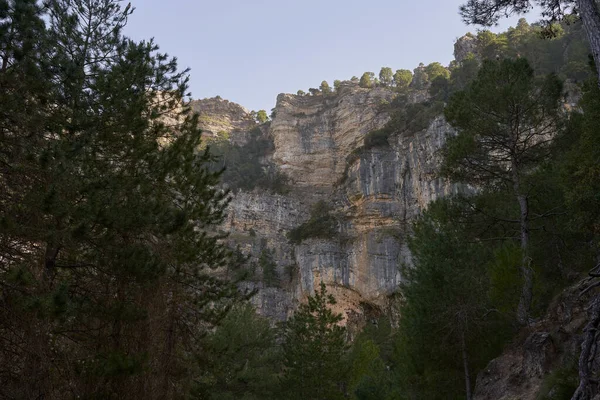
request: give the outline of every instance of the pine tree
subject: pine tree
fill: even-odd
[[[332,93],[332,90],[327,81],[322,81],[320,86],[319,88],[323,94],[324,95],[328,95]]]
[[[568,19],[570,11],[575,9],[583,24],[594,60],[597,74],[599,79],[597,83],[600,85],[600,10],[596,0],[567,0],[563,1],[547,0],[468,0],[459,9],[465,23],[487,26],[495,25],[500,18],[507,15],[528,13],[534,6],[541,7],[546,36],[555,36],[555,23],[564,19]]]
[[[280,348],[276,343],[275,329],[271,327],[268,319],[258,315],[253,307],[246,303],[234,307],[223,320],[215,331],[211,333],[205,338],[203,352],[198,357],[201,373],[196,379],[197,384],[194,391],[197,398],[207,398],[216,400],[225,399],[237,399],[258,400],[275,399],[279,383],[278,375],[281,370],[281,355]]]
[[[457,213],[461,213],[460,204],[450,200],[442,200],[431,204],[426,212],[414,223],[409,245],[414,265],[404,267],[404,282],[401,287],[404,302],[397,337],[395,362],[398,366],[397,373],[406,392],[433,399],[452,398],[462,398],[471,399],[475,373],[488,361],[485,357],[487,344],[501,337],[493,308],[488,299],[490,283],[485,265],[489,257],[489,250],[471,237],[472,233],[465,224],[458,223]]]
[[[500,61],[485,60],[476,78],[467,89],[452,96],[445,110],[445,115],[450,124],[458,130],[458,136],[449,138],[445,151],[443,170],[446,175],[456,181],[471,183],[492,192],[510,192],[519,208],[519,217],[507,215],[503,219],[519,221],[519,240],[523,256],[520,268],[523,278],[523,285],[517,318],[522,325],[528,322],[533,293],[533,272],[531,267],[530,240],[531,219],[528,176],[550,155],[550,145],[560,126],[559,103],[562,87],[561,82],[552,74],[540,80],[535,78],[533,71],[525,59]]]
[[[407,88],[410,84],[412,80],[413,76],[411,71],[410,70],[400,69],[401,70],[396,70],[395,75],[394,73],[393,80],[395,85],[398,90],[403,90]]]
[[[371,88],[374,84],[375,74],[372,72],[365,72],[361,77],[359,83],[360,87],[367,88]]]
[[[2,293],[0,359],[4,396],[32,398],[98,397],[107,398],[171,398],[185,395],[191,379],[185,368],[186,356],[199,351],[199,338],[204,328],[219,320],[231,301],[238,297],[236,288],[206,271],[227,264],[230,253],[213,229],[223,218],[229,196],[218,188],[219,174],[206,169],[212,155],[197,151],[201,134],[186,104],[187,71],[178,71],[175,60],[157,52],[158,47],[151,41],[137,43],[121,35],[132,10],[129,6],[123,9],[117,0],[52,0],[41,9],[35,1],[15,0],[4,3],[1,30],[3,68],[0,80],[9,84],[0,87],[0,158],[2,166],[0,170],[0,278]]]
[[[341,86],[341,81],[339,80],[334,80],[333,84],[334,88],[334,91],[337,93],[339,93]]]
[[[382,85],[386,87],[390,86],[392,84],[393,78],[393,73],[391,68],[387,67],[382,67],[379,73],[379,79]]]
[[[266,110],[259,110],[256,115],[256,117],[259,123],[262,123],[260,124],[267,122],[269,119],[268,114],[267,116]]]
[[[285,392],[285,398],[309,400],[326,400],[343,399],[342,384],[345,378],[346,373],[342,357],[346,348],[345,340],[346,330],[338,324],[342,320],[342,316],[333,312],[328,306],[336,304],[334,297],[327,293],[325,284],[321,282],[319,289],[313,296],[309,296],[306,304],[301,304],[292,318],[287,322],[284,332],[284,375],[282,387]]]

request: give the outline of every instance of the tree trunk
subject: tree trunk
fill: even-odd
[[[589,43],[596,66],[599,87],[600,85],[600,12],[596,0],[577,0],[576,2],[579,14],[581,18]]]
[[[472,399],[470,374],[468,364],[468,360],[465,341],[464,332],[462,332],[461,337],[462,356],[463,360],[464,374],[465,378],[466,396],[466,400],[470,400]]]
[[[527,325],[529,321],[529,313],[531,306],[533,294],[533,272],[530,265],[529,250],[529,209],[527,196],[518,193],[517,197],[520,209],[520,240],[522,254],[521,267],[521,272],[523,280],[523,285],[517,311],[517,320],[522,325]]]

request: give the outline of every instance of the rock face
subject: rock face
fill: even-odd
[[[329,96],[302,96],[282,94],[277,97],[276,116],[271,125],[271,130],[275,145],[273,160],[291,179],[297,187],[323,187],[332,188],[343,175],[345,167],[345,157],[354,149],[362,144],[362,139],[367,133],[384,125],[390,116],[379,111],[382,102],[390,101],[394,93],[384,88],[366,89],[353,85],[345,85],[338,94]]]
[[[461,62],[470,55],[476,55],[478,42],[477,38],[473,34],[469,33],[457,39],[454,45],[454,57],[457,62]]]
[[[204,135],[215,136],[221,133],[225,133],[229,135],[233,141],[239,144],[244,142],[247,133],[258,125],[248,110],[238,104],[218,97],[190,101],[190,106],[193,112],[197,113],[199,117],[199,123]]]
[[[554,396],[560,389],[561,382],[557,379],[551,379],[562,371],[566,371],[574,377],[582,340],[581,333],[586,323],[586,310],[589,306],[590,296],[580,297],[581,288],[577,285],[564,292],[554,302],[545,318],[524,330],[517,341],[509,346],[501,356],[491,361],[477,378],[474,400],[535,400],[541,398],[559,398]],[[593,364],[599,366],[600,356],[596,355]],[[575,387],[570,387],[570,394],[574,391]]]
[[[291,191],[283,195],[256,188],[252,193],[237,192],[230,206],[225,230],[231,232],[231,241],[256,261],[266,251],[273,255],[280,284],[267,288],[261,279],[262,267],[257,263],[255,278],[247,283],[248,288],[259,289],[253,300],[260,312],[276,319],[285,319],[306,296],[311,294],[320,281],[325,282],[338,301],[337,310],[350,319],[363,319],[374,310],[384,311],[389,305],[389,296],[395,292],[402,278],[399,266],[410,263],[406,240],[411,222],[432,200],[453,192],[457,188],[436,177],[439,161],[438,151],[452,130],[441,117],[436,118],[422,131],[390,135],[388,144],[357,152],[368,133],[383,127],[390,118],[387,105],[396,94],[388,88],[366,89],[345,81],[337,94],[304,96],[282,94],[278,96],[274,121],[262,126],[264,133],[274,144],[273,150],[263,158],[289,177]],[[309,238],[296,245],[291,244],[286,237],[288,232],[309,219],[311,207],[318,201],[324,201],[331,206],[338,222],[337,236],[324,238]],[[245,124],[245,118],[235,106],[210,99],[210,105],[225,106],[233,113],[222,120]],[[232,131],[231,138],[235,140],[236,131]]]

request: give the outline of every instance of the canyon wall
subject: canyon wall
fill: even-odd
[[[273,148],[260,160],[288,176],[287,192],[278,194],[258,187],[250,192],[240,191],[235,192],[223,230],[231,232],[230,242],[255,261],[254,279],[249,279],[244,285],[259,292],[252,299],[261,313],[279,320],[285,319],[306,296],[323,280],[338,301],[337,310],[347,318],[365,319],[366,312],[384,312],[390,305],[390,296],[395,293],[402,278],[401,265],[411,263],[406,241],[411,221],[432,201],[457,189],[436,176],[439,160],[439,151],[451,129],[441,116],[433,119],[425,130],[389,135],[388,144],[360,150],[366,135],[385,126],[390,118],[389,104],[397,94],[389,88],[364,88],[346,80],[335,94],[298,95],[282,94],[278,96],[273,120],[261,126],[263,136],[273,142]],[[201,114],[201,123],[210,122],[207,131],[224,130],[234,143],[242,143],[250,130],[257,126],[243,108],[221,99],[214,98],[194,102],[194,109]],[[337,234],[328,237],[309,238],[297,244],[289,243],[287,232],[309,220],[311,207],[320,200],[330,205],[337,222]],[[268,251],[277,265],[278,284],[268,287],[261,278],[261,266],[256,263],[263,251]],[[415,93],[413,101],[426,97],[426,93]]]

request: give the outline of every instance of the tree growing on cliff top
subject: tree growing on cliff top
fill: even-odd
[[[533,272],[530,251],[530,234],[532,217],[529,204],[530,189],[527,177],[549,156],[552,137],[558,132],[560,120],[559,112],[562,84],[553,74],[537,80],[526,59],[506,60],[500,61],[485,60],[476,78],[467,89],[452,96],[445,110],[445,115],[449,123],[458,130],[458,136],[449,138],[444,153],[443,173],[454,181],[471,183],[489,191],[510,192],[519,208],[519,216],[503,216],[503,220],[511,220],[518,224],[518,238],[521,247],[522,257],[520,268],[523,279],[523,285],[517,315],[518,322],[527,325],[533,296]]]
[[[393,80],[393,72],[391,68],[387,67],[382,67],[379,73],[379,79],[382,85],[386,87],[390,86],[392,84]]]
[[[413,75],[411,71],[409,70],[404,69],[400,69],[395,71],[395,73],[393,77],[393,81],[395,85],[398,90],[403,90],[407,88],[410,84],[412,80]]]
[[[337,94],[338,93],[341,87],[341,81],[339,80],[334,80],[333,84],[334,88],[334,90]]]
[[[450,71],[446,68],[439,62],[432,62],[425,67],[425,71],[427,74],[428,80],[431,82],[438,77],[442,77],[446,79],[450,78]]]
[[[373,86],[374,82],[375,74],[372,72],[365,72],[361,77],[359,82],[359,86],[365,88],[369,88]]]
[[[323,94],[324,95],[328,95],[332,93],[332,90],[327,81],[323,80],[325,81],[322,81],[320,86],[319,88]]]
[[[531,10],[534,5],[542,9],[542,14],[547,24],[547,34],[553,35],[553,23],[561,20],[572,12],[576,12],[581,19],[585,30],[595,63],[598,78],[598,82],[600,86],[600,11],[596,0],[469,0],[459,8],[465,23],[489,26],[496,24],[501,17],[513,14],[524,14]]]
[[[267,116],[266,110],[259,110],[256,115],[256,118],[258,122],[262,124],[268,121],[269,119],[268,114]]]

